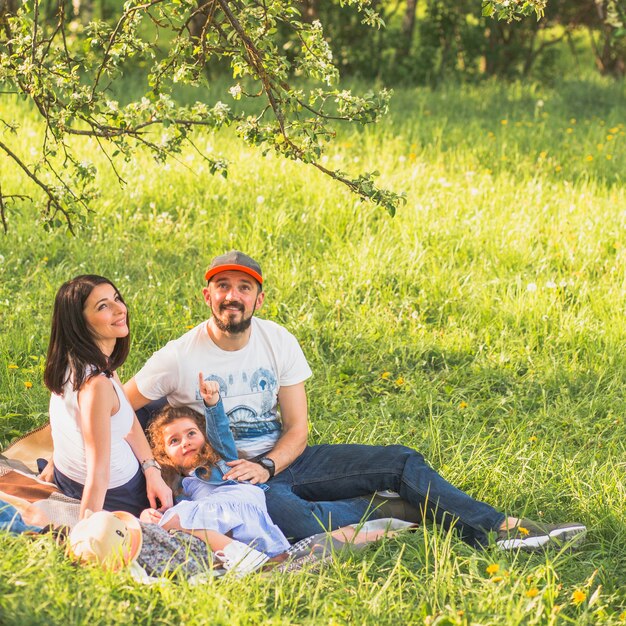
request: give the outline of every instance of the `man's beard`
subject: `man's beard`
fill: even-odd
[[[240,322],[229,321],[225,322],[216,315],[214,310],[213,312],[213,318],[216,325],[221,331],[231,334],[239,334],[244,332],[250,327],[253,314],[248,317],[243,317]],[[219,310],[222,310],[228,306],[232,305],[232,303],[222,303]],[[244,311],[243,306],[239,310]]]

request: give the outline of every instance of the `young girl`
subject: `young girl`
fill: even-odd
[[[52,393],[50,403],[50,419],[53,442],[54,481],[65,494],[81,500],[80,515],[82,520],[87,510],[123,510],[138,515],[147,505],[167,507],[172,505],[171,490],[163,480],[146,438],[123,392],[116,370],[126,359],[130,345],[128,315],[125,303],[115,285],[107,279],[97,275],[81,275],[63,284],[56,294],[44,379],[45,384]]]
[[[281,531],[272,521],[267,512],[263,487],[244,482],[224,481],[221,476],[230,469],[223,461],[236,459],[238,455],[219,394],[219,384],[214,381],[205,381],[200,372],[199,379],[199,392],[205,403],[205,417],[190,408],[165,407],[153,420],[147,429],[156,460],[160,463],[165,478],[176,492],[187,497],[163,513],[149,508],[140,517],[141,521],[157,523],[166,529],[184,530],[204,540],[227,569],[236,569],[237,573],[244,574],[258,568],[270,558],[286,553],[290,545]]]

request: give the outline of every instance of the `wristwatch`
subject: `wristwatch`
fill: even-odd
[[[262,457],[254,459],[254,463],[255,462],[259,464],[268,471],[270,479],[274,477],[275,473],[275,465],[274,461],[270,458],[263,455]]]
[[[153,467],[161,471],[161,467],[158,463],[154,458],[150,458],[141,462],[140,465],[142,471],[144,474],[146,470]]]

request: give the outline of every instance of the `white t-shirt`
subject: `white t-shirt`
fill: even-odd
[[[278,388],[303,382],[313,374],[295,337],[284,328],[274,322],[253,317],[250,338],[245,348],[235,351],[224,351],[210,339],[205,321],[152,355],[141,370],[134,376],[139,393],[152,400],[166,396],[171,406],[189,406],[203,413],[203,404],[198,387],[198,373],[202,372],[205,379],[217,381],[220,387],[220,393],[241,458],[252,458],[273,448],[282,431],[282,424],[277,409]]]
[[[72,389],[72,385],[68,382],[62,395],[51,394],[49,410],[51,429],[54,447],[53,460],[59,471],[69,478],[83,485],[86,481],[87,475],[85,444],[81,428],[78,393]],[[139,464],[130,446],[124,438],[132,428],[134,413],[121,387],[113,378],[109,378],[119,399],[120,409],[110,417],[111,429],[110,474],[108,489],[123,485],[132,479],[139,469]]]

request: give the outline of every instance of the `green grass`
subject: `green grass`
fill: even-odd
[[[298,336],[315,374],[309,384],[312,442],[403,443],[418,448],[452,483],[506,511],[554,521],[577,520],[589,525],[589,540],[578,554],[505,555],[492,551],[480,553],[429,526],[414,535],[373,546],[363,555],[342,558],[322,571],[251,578],[190,588],[183,583],[138,588],[125,574],[115,576],[71,566],[51,542],[1,536],[0,624],[164,623],[271,624],[620,624],[626,622],[626,513],[624,389],[625,377],[626,145],[625,86],[591,78],[548,87],[531,84],[465,86],[397,91],[390,116],[380,125],[360,131],[342,129],[327,159],[345,170],[379,169],[382,184],[407,191],[408,203],[393,219],[306,167],[244,148],[231,131],[197,137],[198,143],[232,159],[229,181],[210,176],[198,157],[185,153],[180,164],[157,166],[144,153],[119,166],[129,184],[121,189],[104,169],[99,182],[102,193],[90,226],[76,238],[38,228],[33,209],[24,202],[10,214],[9,234],[0,238],[0,444],[46,420],[48,395],[41,381],[53,296],[61,282],[80,272],[99,272],[115,280],[131,308],[134,348],[120,376],[128,379],[154,350],[207,315],[201,295],[203,271],[212,256],[235,246],[262,260],[268,294],[262,314],[283,324]],[[21,155],[28,157],[40,137],[31,112],[5,100],[25,125],[19,134]],[[15,193],[29,187],[3,156],[1,162],[3,191]],[[87,141],[78,148],[105,165]],[[571,599],[577,590],[586,597],[579,605]]]

